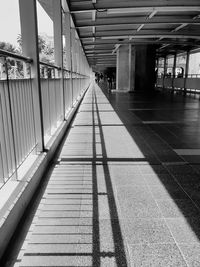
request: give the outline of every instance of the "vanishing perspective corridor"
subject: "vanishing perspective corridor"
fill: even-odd
[[[184,98],[180,95],[171,96],[158,93],[148,98],[139,94],[124,94],[108,92],[103,81],[100,85],[102,89],[96,84],[91,85],[81,104],[58,156],[49,172],[45,186],[38,202],[38,207],[30,208],[28,212],[30,228],[26,229],[27,233],[18,233],[17,242],[18,247],[15,251],[15,255],[10,254],[4,266],[97,266],[101,267],[152,266],[200,266],[200,230],[199,219],[200,215],[199,180],[200,165],[196,163],[200,156],[199,124],[200,120],[199,100],[190,98]],[[25,235],[24,241],[18,241]],[[166,115],[166,109],[171,111]]]

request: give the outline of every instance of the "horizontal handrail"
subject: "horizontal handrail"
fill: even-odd
[[[33,62],[33,60],[31,58],[27,57],[21,55],[6,51],[2,49],[0,49],[0,56],[9,57],[15,59],[17,59],[25,61],[29,63]]]
[[[57,68],[55,69],[61,70],[61,67],[48,63],[39,61],[41,62],[38,62],[42,65],[52,68]]]

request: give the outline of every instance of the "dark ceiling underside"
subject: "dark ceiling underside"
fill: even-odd
[[[81,41],[90,65],[98,68],[102,68],[110,66],[115,66],[116,62],[116,50],[119,45],[131,43],[136,45],[147,44],[157,45],[157,55],[172,54],[176,52],[186,51],[200,47],[200,0],[111,0],[69,0],[68,4],[71,13]]]

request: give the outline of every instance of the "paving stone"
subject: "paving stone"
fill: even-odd
[[[170,199],[159,199],[158,198],[157,203],[164,217],[167,218],[186,217],[191,217],[200,216],[200,211],[190,199],[175,199],[173,200],[169,198]]]
[[[155,174],[143,174],[143,176],[145,180],[148,185],[148,186],[152,187],[150,186],[168,185],[177,185],[177,183],[173,177],[169,174],[157,174],[153,173]]]
[[[175,184],[176,185],[166,185],[152,186],[151,185],[150,190],[152,193],[154,198],[157,199],[165,199],[169,198],[178,199],[187,199],[189,198],[187,194],[183,191],[181,187]]]
[[[41,208],[39,206],[39,209],[46,211],[60,211],[58,210],[63,211],[80,211],[78,210],[85,211],[91,211],[93,210],[93,206],[90,204],[91,205],[78,204],[80,205],[74,204],[75,205],[69,204],[58,204],[60,205],[52,204],[43,204]]]
[[[41,226],[36,225],[34,228],[34,230],[33,234],[74,234],[78,233],[85,234],[92,234],[92,227],[90,226],[79,226],[81,225],[76,226],[72,225],[71,226],[65,225],[57,226],[51,226],[45,225]]]
[[[53,188],[48,189],[47,187],[46,193],[50,194],[51,193],[56,194],[60,193],[58,194],[79,194],[84,193],[89,194],[87,193],[92,193],[92,189],[82,188],[75,188],[77,189],[69,188],[70,189],[65,188],[61,189]]]
[[[76,199],[80,200],[83,199],[92,199],[92,194],[80,194],[82,193],[78,194],[58,194],[60,193],[56,194],[56,193],[54,194],[45,194],[44,197],[46,199],[69,199],[67,200],[71,199],[69,200]]]
[[[196,267],[200,266],[200,246],[199,242],[197,243],[180,243],[178,244],[187,262],[189,267]]]
[[[199,223],[200,219],[199,217],[196,217],[192,218],[172,218],[166,219],[166,222],[175,239],[177,243],[199,243],[200,237],[200,225]]]
[[[66,204],[67,205],[81,205],[79,204],[86,205],[92,205],[93,202],[92,199],[78,199],[72,198],[74,199],[69,199],[63,198],[65,199],[59,198],[61,199],[52,198],[48,198],[44,200],[44,204],[49,205],[53,204],[54,205],[61,205],[61,206]]]
[[[74,218],[85,217],[87,218],[92,217],[93,213],[90,211],[83,211],[79,210],[81,211],[39,211],[38,216],[38,217],[47,218]]]
[[[49,184],[48,185],[47,189],[92,189],[92,185],[90,184],[91,185],[83,184],[58,184],[60,185],[56,184],[52,184],[54,185]]]
[[[68,226],[73,225],[85,225],[92,226],[93,218],[37,218],[36,225],[44,225],[46,226],[50,225],[55,226],[64,225]]]
[[[92,257],[88,256],[25,256],[20,264],[20,266],[24,267],[27,266],[35,266],[33,267],[40,266],[58,266],[56,267],[63,266],[88,266],[92,266]]]
[[[126,234],[126,239],[129,245],[130,244],[136,244],[157,243],[173,243],[174,241],[172,236],[166,224],[164,219],[147,219],[141,218],[143,219],[127,220],[124,223],[124,230]]]
[[[84,254],[92,253],[93,247],[93,245],[91,244],[29,244],[25,252],[27,254],[33,254],[37,255],[44,254],[65,254],[65,255],[74,253],[75,254],[81,253]]]
[[[82,235],[84,234],[64,234],[60,235],[56,234],[50,235],[52,234],[47,234],[43,235],[39,234],[35,234],[30,237],[32,238],[28,240],[29,245],[30,244],[92,244],[92,235],[88,234]]]
[[[117,191],[117,194],[118,204],[120,208],[121,214],[123,218],[135,219],[136,218],[161,218],[161,213],[156,203],[147,187],[140,186],[136,186],[134,187],[119,187]]]
[[[186,267],[187,265],[180,252],[180,251],[176,245],[177,244],[142,244],[134,245],[130,244],[128,245],[130,254],[131,262],[131,267],[139,266],[142,267],[150,267],[148,266],[157,267],[169,267],[173,266]]]
[[[169,174],[167,170],[167,169],[160,165],[140,165],[139,168],[142,174]]]

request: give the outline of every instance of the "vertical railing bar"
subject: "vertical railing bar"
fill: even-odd
[[[18,129],[22,132],[20,133],[21,139],[22,155],[22,161],[23,161],[25,157],[26,145],[26,137],[24,123],[24,106],[23,108],[24,104],[22,107],[23,100],[24,102],[23,95],[23,84],[21,80],[18,80],[18,84],[19,98],[20,117],[19,118],[21,125],[22,126]]]
[[[16,88],[12,88],[13,104],[15,107],[15,119],[14,121],[15,125],[15,129],[14,127],[16,134],[18,143],[18,147],[17,152],[18,150],[18,154],[17,161],[18,159],[17,166],[20,164],[21,152],[20,145],[21,147],[20,133],[19,135],[18,127],[17,127],[19,124],[19,118],[18,103],[16,92],[17,90]]]
[[[54,119],[55,123],[54,125],[57,127],[58,114],[58,110],[57,99],[58,98],[57,93],[58,95],[57,88],[57,83],[56,72],[54,68],[54,98],[55,102],[54,100],[55,106],[55,115],[56,115]]]
[[[18,122],[16,126],[17,126],[17,130],[19,135],[20,144],[19,149],[20,149],[20,153],[19,166],[23,160],[24,148],[23,148],[24,132],[22,129],[23,125],[22,127],[22,120],[20,119],[22,116],[22,109],[20,103],[20,99],[21,95],[20,97],[21,92],[20,87],[18,81],[16,84],[16,91],[15,89],[17,103],[18,115]],[[12,82],[13,84],[13,81]]]
[[[48,81],[48,85],[47,89],[48,87],[47,93],[48,91],[48,106],[49,120],[49,131],[51,135],[51,117],[50,102],[50,98],[51,100],[50,93],[50,84],[49,86],[50,82],[49,76],[47,80]]]
[[[26,146],[25,156],[26,158],[26,156],[29,151],[28,151],[30,147],[28,135],[29,135],[28,127],[27,114],[27,109],[26,92],[26,80],[24,79],[23,78],[22,83],[23,84],[22,89],[23,102],[22,104],[24,116],[24,123],[23,121],[25,132],[25,145],[26,143],[25,148]]]
[[[32,110],[31,114],[32,114],[33,127],[35,142],[34,141],[36,147],[37,145],[36,133],[35,122],[35,118],[34,109],[33,94],[32,79],[31,67],[29,64],[29,66],[30,78],[29,76],[30,83],[31,99],[31,112]]]
[[[30,129],[32,143],[32,147],[34,147],[36,144],[34,140],[35,136],[34,131],[34,125],[33,114],[32,105],[31,92],[32,88],[31,90],[31,83],[30,76],[28,80],[29,86],[29,113],[30,123],[30,127],[31,131]]]
[[[0,181],[2,176],[2,183],[5,183],[5,178],[3,164],[3,159],[2,154],[1,150],[2,152],[1,146],[1,142],[0,145]]]
[[[4,172],[4,183],[5,181],[5,173],[7,173],[8,179],[10,172],[10,164],[13,164],[10,161],[8,154],[8,146],[7,148],[8,142],[8,136],[6,130],[7,126],[7,122],[6,119],[3,118],[6,117],[6,100],[5,89],[3,86],[3,92],[2,96],[0,100],[1,100],[0,104],[1,106],[2,122],[2,126],[3,136],[5,152],[5,163],[4,165],[6,169]],[[3,100],[4,98],[4,102],[3,104]],[[2,150],[3,152],[3,147]]]
[[[0,111],[1,117],[1,119],[3,126],[1,129],[2,130],[3,140],[5,140],[5,134],[4,127],[3,112],[2,102],[1,95],[0,96],[0,105],[1,113]],[[4,166],[5,166],[2,155],[2,152],[1,153],[2,167],[2,180],[4,184],[5,182],[5,170]],[[6,166],[7,164],[7,157],[6,159]],[[3,148],[1,148],[1,152],[3,150]]]
[[[25,100],[25,112],[26,122],[25,127],[26,125],[27,139],[27,145],[28,149],[31,149],[32,148],[31,141],[30,126],[29,122],[30,124],[29,115],[29,106],[28,99],[29,101],[28,96],[28,83],[27,79],[24,79],[25,90],[24,92],[25,96],[24,94]]]
[[[24,148],[24,157],[25,159],[28,151],[27,131],[26,119],[26,115],[25,104],[26,106],[25,99],[24,88],[25,84],[24,86],[24,81],[23,79],[21,84],[20,82],[21,86],[21,90],[22,108],[21,106],[22,112],[22,116],[23,118],[22,123],[24,131],[24,146],[23,144]]]
[[[16,130],[16,121],[17,119],[16,112],[17,114],[16,110],[15,99],[13,95],[13,91],[11,87],[10,89],[10,95],[11,103],[13,110],[13,125],[15,140],[16,152],[16,156],[17,160],[18,160],[20,156],[19,155],[19,143],[18,134]],[[10,117],[11,115],[10,111],[9,109]]]
[[[32,147],[32,135],[31,126],[30,122],[31,124],[30,117],[30,111],[29,96],[29,82],[27,78],[26,81],[26,103],[27,117],[27,121],[28,137],[29,142],[31,149]]]
[[[6,75],[7,82],[8,92],[9,106],[11,117],[11,128],[12,134],[13,144],[14,154],[15,168],[16,180],[18,180],[17,163],[16,153],[15,140],[14,133],[13,116],[13,112],[11,104],[10,90],[9,79],[8,67],[7,63],[7,59],[5,57],[4,59],[5,63]]]

